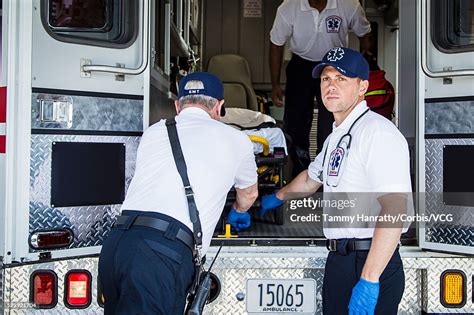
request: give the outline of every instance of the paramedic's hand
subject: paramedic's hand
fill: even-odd
[[[282,107],[283,105],[282,96],[283,98],[283,93],[281,88],[280,85],[274,85],[276,86],[272,86],[272,92],[271,97],[274,105],[278,107]]]
[[[276,196],[276,193],[270,195],[266,195],[262,197],[261,206],[259,213],[260,217],[262,217],[269,211],[280,206],[285,202]]]
[[[376,307],[377,301],[379,294],[379,282],[370,282],[362,278],[360,278],[359,282],[355,285],[352,291],[352,295],[349,304],[349,315],[368,314],[373,315]]]
[[[250,215],[248,211],[244,212],[239,212],[237,211],[232,207],[227,217],[227,223],[231,224],[231,225],[237,232],[241,230],[249,228],[251,224],[251,219]]]

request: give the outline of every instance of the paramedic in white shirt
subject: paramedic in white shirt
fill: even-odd
[[[411,189],[408,146],[404,137],[392,123],[384,117],[369,110],[363,97],[368,87],[369,66],[360,53],[350,49],[338,47],[330,50],[313,72],[314,77],[321,77],[321,92],[324,104],[329,111],[333,113],[335,120],[333,131],[325,142],[322,151],[310,165],[308,169],[300,173],[292,182],[275,194],[262,197],[262,211],[264,213],[282,204],[285,199],[292,198],[287,193],[302,193],[309,196],[323,186],[324,198],[328,195],[334,197],[338,193],[344,193],[349,196],[356,194],[363,199],[371,199],[377,207],[375,213],[381,216],[387,213],[396,214],[412,214]],[[345,228],[324,226],[324,233],[328,241],[329,254],[326,263],[323,287],[323,314],[396,314],[404,289],[404,272],[398,249],[401,233],[407,231],[407,226],[400,222],[390,225],[369,224],[365,227],[357,224]]]
[[[105,298],[105,314],[183,314],[187,293],[191,286],[195,272],[193,258],[193,230],[182,180],[177,171],[164,119],[146,129],[143,135],[138,149],[135,172],[123,203],[121,215],[102,248],[99,263],[99,272]],[[188,74],[180,81],[179,100],[175,102],[177,131],[187,168],[188,177],[192,187],[202,227],[202,257],[206,254],[216,225],[222,213],[229,190],[235,186],[237,196],[228,217],[228,222],[237,229],[250,227],[250,216],[247,211],[258,196],[256,166],[252,143],[245,134],[218,121],[223,103],[223,87],[221,81],[214,75],[202,72]]]
[[[322,145],[332,129],[333,116],[322,104],[319,86],[319,78],[312,78],[312,70],[321,60],[326,52],[333,47],[348,47],[348,31],[352,30],[359,37],[361,50],[368,53],[372,48],[373,44],[370,25],[358,0],[286,0],[279,6],[270,35],[270,50],[269,54],[273,104],[277,106],[283,106],[283,93],[280,84],[280,76],[285,44],[289,44],[292,57],[286,68],[285,104],[284,111],[284,130],[291,138],[290,156],[293,166],[292,176],[294,177],[307,168],[310,162],[309,145],[309,135],[312,123],[314,107],[314,99],[316,95],[318,110],[317,137],[317,153],[321,151]]]

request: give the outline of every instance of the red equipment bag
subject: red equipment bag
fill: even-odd
[[[385,71],[381,70],[377,70],[369,72],[369,86],[367,91],[365,95],[365,99],[369,108],[373,111],[385,117],[390,120],[392,120],[395,97],[394,89],[391,83],[385,79]]]

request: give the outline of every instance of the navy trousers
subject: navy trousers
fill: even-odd
[[[348,307],[353,288],[359,280],[364,265],[369,251],[349,251],[347,254],[338,252],[330,252],[327,259],[326,263],[323,286],[323,313],[329,315],[339,315],[348,314]],[[375,314],[386,315],[397,314],[399,304],[402,298],[404,290],[405,282],[404,271],[398,248],[394,253],[380,278],[380,291],[375,311]]]
[[[132,216],[136,214],[156,217],[170,222],[168,230],[163,232],[150,228],[124,224],[113,229],[103,245],[99,260],[99,280],[102,286],[105,300],[105,314],[146,314],[183,315],[187,294],[191,287],[193,281],[194,271],[193,255],[191,249],[175,238],[178,228],[186,229],[192,235],[188,228],[180,222],[162,214],[136,211],[123,211],[124,215]]]
[[[307,168],[311,161],[309,152],[310,138],[309,136],[313,118],[314,104],[314,99],[316,96],[318,107],[317,144],[317,152],[321,151],[324,141],[332,131],[333,115],[324,106],[321,99],[320,80],[312,78],[312,71],[319,62],[308,61],[294,54],[292,58],[288,64],[286,70],[286,77],[284,119],[284,130],[291,138],[291,144],[289,148],[289,154],[293,164],[292,176],[294,177]]]

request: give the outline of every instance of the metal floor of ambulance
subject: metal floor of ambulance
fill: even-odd
[[[258,217],[258,211],[251,211],[252,219],[250,228],[237,233],[233,232],[234,235],[238,235],[241,238],[253,238],[257,237],[262,238],[308,238],[323,237],[322,222],[312,223],[299,223],[297,224],[289,222],[286,219],[283,225],[277,225],[272,214],[268,214],[263,218]],[[223,232],[223,228],[219,228],[214,235],[215,237]]]
[[[275,220],[273,214],[267,214],[264,218],[260,218],[257,211],[250,210],[252,218],[252,224],[250,228],[239,232],[232,231],[232,235],[238,235],[238,239],[274,238],[283,239],[324,239],[323,228],[323,222],[305,223],[296,223],[290,222],[286,216],[283,226],[275,224]],[[412,244],[416,237],[416,229],[412,227],[401,237],[403,244]],[[214,234],[214,240],[218,240],[217,236],[223,234],[224,229],[221,222],[220,222]]]
[[[252,215],[252,225],[250,229],[237,233],[242,237],[247,237],[257,234],[263,237],[282,237],[286,238],[309,237],[323,237],[323,229],[322,222],[312,223],[300,223],[296,224],[285,221],[284,225],[278,225],[274,223],[273,215],[268,215],[263,219]]]

